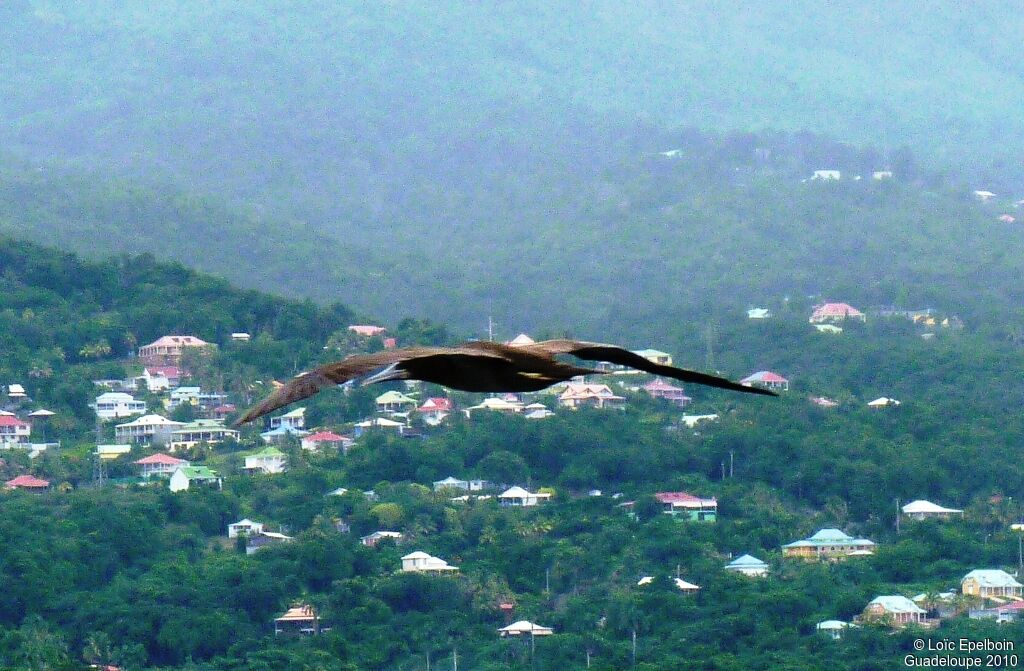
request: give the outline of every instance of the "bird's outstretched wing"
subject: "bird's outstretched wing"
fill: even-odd
[[[235,427],[249,422],[291,403],[313,396],[324,388],[345,383],[408,357],[408,351],[396,350],[363,355],[352,355],[340,361],[326,364],[315,369],[298,375],[258,404],[249,409],[243,416],[234,422]]]
[[[524,346],[523,349],[545,352],[551,355],[568,354],[585,360],[602,361],[627,366],[650,373],[686,382],[746,393],[774,396],[779,396],[775,392],[757,387],[749,387],[718,376],[656,363],[630,351],[615,345],[562,339],[543,341]]]

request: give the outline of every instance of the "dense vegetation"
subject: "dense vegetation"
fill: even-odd
[[[461,668],[584,668],[611,669],[631,666],[636,632],[636,669],[891,669],[912,649],[913,631],[895,635],[868,626],[834,642],[814,632],[816,621],[855,616],[874,595],[937,592],[955,586],[968,569],[1016,564],[1017,540],[1007,527],[1022,515],[1019,446],[1024,430],[1017,413],[1024,393],[1015,372],[1021,344],[1004,323],[974,322],[921,339],[923,328],[903,318],[872,318],[833,336],[809,327],[806,310],[790,301],[769,322],[749,322],[741,309],[723,313],[713,332],[696,329],[714,366],[735,376],[770,367],[792,378],[792,390],[776,401],[687,389],[697,400],[688,412],[721,414],[717,423],[681,429],[678,409],[629,391],[627,411],[564,411],[542,421],[485,414],[427,431],[422,440],[368,434],[346,455],[308,453],[286,446],[291,470],[282,475],[252,476],[239,469],[256,436],[191,455],[225,474],[224,490],[181,491],[90,486],[92,379],[127,375],[131,347],[167,332],[190,332],[222,345],[210,359],[192,362],[203,385],[223,384],[242,403],[255,379],[285,376],[335,352],[321,349],[380,346],[346,336],[349,310],[271,298],[141,256],[96,263],[7,240],[1,256],[0,384],[23,380],[37,402],[60,412],[52,421],[63,448],[30,463],[14,452],[5,455],[5,473],[32,472],[71,486],[41,496],[15,492],[0,495],[1,664],[20,669],[77,668],[83,661],[124,666],[202,669],[398,669],[451,667],[454,650]],[[486,501],[458,505],[428,486],[448,474],[554,488],[554,502],[533,510],[507,510]],[[879,542],[875,557],[838,564],[807,565],[779,558],[779,545],[832,525]],[[719,519],[715,524],[676,523],[659,513],[652,492],[679,489],[719,498]],[[372,394],[327,392],[308,405],[310,423],[343,428],[372,409]],[[225,525],[245,516],[288,531],[296,541],[245,556],[225,536]],[[270,621],[300,599],[315,605],[331,631],[302,641],[274,636]],[[894,525],[896,499],[928,498],[967,510],[963,521]],[[1024,641],[1022,625],[995,625],[960,619],[946,623],[933,637]],[[515,616],[554,627],[558,635],[535,642],[499,639],[500,603],[515,603]],[[401,555],[420,548],[462,568],[457,578],[396,574]],[[771,562],[772,576],[755,581],[723,572],[727,559],[747,551]],[[391,329],[403,343],[448,341],[452,336],[429,321],[407,320]],[[409,540],[366,549],[357,538],[380,527],[401,530]],[[903,400],[899,408],[868,411],[863,402],[883,394]],[[682,595],[665,578],[678,574],[702,587],[697,595]],[[692,356],[692,343],[672,339],[649,344]],[[823,393],[842,402],[836,409],[818,408],[806,398]],[[251,343],[232,345],[227,335],[242,329],[255,335]],[[635,499],[638,521],[617,505]],[[659,578],[645,589],[635,583],[644,574]],[[111,476],[128,474],[131,466],[112,464]],[[323,496],[340,485],[352,490],[343,496]],[[352,525],[349,534],[336,530],[336,518]],[[584,496],[594,486],[606,495]],[[995,314],[983,304],[974,313]]]

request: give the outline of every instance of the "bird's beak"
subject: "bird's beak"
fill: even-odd
[[[394,380],[400,380],[407,379],[408,372],[398,367],[398,363],[394,363],[362,379],[359,386],[367,386],[372,384]]]

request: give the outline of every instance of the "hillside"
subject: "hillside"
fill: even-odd
[[[683,411],[633,388],[647,378],[597,377],[623,397],[625,409],[565,408],[554,395],[529,397],[555,409],[543,420],[476,410],[466,419],[458,410],[434,427],[414,411],[403,437],[378,429],[356,436],[355,421],[375,415],[374,389],[322,393],[306,405],[306,426],[355,436],[349,449],[305,450],[293,438],[280,444],[287,471],[255,474],[245,458],[265,446],[253,426],[234,439],[182,447],[175,453],[220,474],[223,486],[171,492],[163,481],[143,487],[132,462],[161,448],[141,444],[107,464],[108,482],[97,481],[93,458],[97,422],[88,404],[99,391],[92,379],[125,379],[141,368],[131,349],[163,333],[193,333],[221,345],[207,356],[189,358],[193,383],[243,406],[274,376],[285,377],[315,361],[383,344],[353,336],[344,327],[354,316],[341,305],[327,309],[252,292],[143,256],[95,262],[7,240],[0,255],[0,383],[24,382],[32,401],[11,404],[20,417],[39,405],[56,411],[43,430],[62,443],[32,460],[21,448],[5,451],[0,475],[32,474],[53,483],[48,492],[0,491],[0,578],[9,586],[0,597],[0,666],[79,669],[82,663],[116,663],[126,669],[174,668],[216,671],[283,668],[389,670],[432,663],[446,669],[454,653],[464,668],[625,668],[695,668],[883,669],[900,663],[917,638],[1024,641],[1022,625],[969,620],[965,608],[982,603],[959,595],[935,631],[910,628],[892,634],[883,619],[832,640],[814,629],[824,619],[853,619],[877,595],[935,594],[957,587],[970,569],[1014,567],[1019,543],[1008,525],[1021,517],[1019,447],[1024,431],[1018,412],[1024,394],[1015,365],[1022,346],[996,324],[932,327],[897,314],[843,322],[841,334],[820,333],[807,322],[808,310],[791,302],[766,321],[749,320],[742,311],[722,315],[707,354],[734,377],[769,368],[790,378],[790,389],[776,400],[686,387],[694,402]],[[873,556],[815,563],[784,557],[780,546],[832,526],[877,543]],[[506,508],[487,498],[461,502],[431,484],[451,475],[525,486],[555,495],[541,507]],[[652,495],[677,490],[715,499],[715,522],[672,520]],[[276,636],[271,621],[297,602],[312,604],[322,619],[323,634],[306,637]],[[965,511],[955,520],[894,523],[896,502],[925,497]],[[225,538],[226,527],[246,517],[293,539],[246,555],[247,541]],[[407,319],[389,329],[402,343],[443,342],[451,336],[434,323]],[[495,632],[508,621],[500,606],[556,632],[531,644]],[[456,575],[435,576],[397,570],[412,551],[425,551],[460,567]],[[731,558],[748,552],[768,562],[768,578],[745,578],[722,569]],[[163,409],[170,393],[138,391],[149,408],[186,422],[202,407]],[[383,528],[404,534],[400,541],[365,547],[359,538]],[[884,394],[902,400],[899,407],[870,409],[865,402]],[[717,414],[719,419],[686,428],[681,414]],[[449,395],[459,411],[481,401],[480,395]],[[701,589],[683,594],[666,578],[680,575]],[[430,386],[406,391],[420,400],[446,393]],[[681,364],[692,355],[682,342],[667,342]],[[997,312],[980,292],[971,314]],[[811,396],[835,398],[838,407],[820,407]],[[108,442],[117,419],[99,426]],[[238,343],[229,336],[242,329],[252,340]],[[632,500],[635,519],[619,504]]]

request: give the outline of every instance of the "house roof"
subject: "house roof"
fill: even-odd
[[[826,620],[816,624],[816,628],[820,630],[840,630],[851,626],[851,624],[847,622],[836,620]]]
[[[390,538],[400,538],[404,535],[400,532],[379,530],[362,537],[361,540]]]
[[[517,486],[513,486],[499,495],[499,498],[547,498],[551,496],[549,493],[532,493],[521,487]]]
[[[418,409],[423,412],[436,411],[447,412],[452,410],[453,406],[451,399],[444,397],[430,397]]]
[[[286,456],[283,452],[272,446],[269,446],[259,451],[248,455],[246,458],[282,458]]]
[[[291,608],[281,617],[275,618],[275,622],[300,621],[316,621],[318,617],[312,607],[306,604],[300,604]]]
[[[27,488],[31,489],[40,488],[49,488],[50,482],[27,474],[18,476],[13,479],[8,481],[5,483],[8,488]]]
[[[834,303],[825,303],[815,308],[813,313],[811,319],[832,318],[863,317],[864,313],[848,304],[840,302]]]
[[[768,564],[761,560],[756,558],[749,554],[744,554],[727,564],[726,568],[767,568]]]
[[[935,514],[950,513],[962,513],[963,511],[959,509],[954,509],[946,508],[925,500],[916,500],[903,506],[902,511],[909,514],[916,513],[931,513]]]
[[[341,442],[345,440],[344,437],[329,431],[321,431],[305,437],[304,440],[310,442]]]
[[[445,479],[433,482],[434,486],[455,485],[468,485],[468,481],[458,479],[452,476],[445,477]]]
[[[211,344],[194,336],[188,335],[183,336],[171,335],[166,335],[143,347],[151,347],[158,346],[162,347],[181,346],[203,346]]]
[[[907,597],[899,595],[887,595],[885,596],[879,596],[869,602],[869,606],[874,605],[880,605],[887,613],[911,613],[924,614],[927,612]]]
[[[376,404],[392,404],[396,403],[405,404],[416,404],[417,400],[410,397],[396,390],[388,390],[375,399]]]
[[[549,635],[553,634],[553,628],[547,627],[524,620],[513,623],[497,630],[504,635],[515,635],[530,634],[535,636],[540,635]]]
[[[187,460],[181,459],[162,453],[159,453],[137,460],[134,463],[142,465],[158,464],[167,465],[186,465],[189,463]]]
[[[175,366],[148,366],[144,368],[144,372],[150,376],[155,376],[160,375],[169,378],[181,378],[181,369]]]
[[[291,435],[303,437],[309,433],[301,429],[298,429],[289,424],[283,424],[273,429],[262,433],[261,432],[261,437],[271,437],[287,435]]]
[[[534,344],[536,341],[525,333],[521,333],[514,338],[506,343],[508,345],[513,347],[517,347]]]
[[[399,422],[385,418],[373,418],[373,419],[360,422],[355,424],[356,427],[365,428],[376,426],[381,427],[400,427],[405,425]]]
[[[184,426],[184,423],[174,421],[160,415],[150,414],[138,418],[130,422],[117,425],[118,428],[124,427],[143,426],[158,426],[177,427]]]
[[[652,392],[669,392],[676,391],[683,392],[683,388],[670,384],[659,378],[658,378],[642,387],[645,391]]]
[[[758,382],[767,383],[788,383],[788,380],[780,375],[771,371],[758,371],[740,381],[741,384]]]
[[[868,406],[873,407],[882,407],[890,405],[894,405],[897,406],[901,404],[901,402],[895,399],[886,397],[880,397],[867,403]]]
[[[668,353],[654,349],[647,348],[649,349],[635,350],[633,353],[645,358],[662,358],[672,356]]]
[[[976,569],[968,573],[963,579],[964,581],[971,579],[976,580],[981,587],[1022,587],[1022,584],[1017,581],[1014,577],[1002,570],[984,569]]]
[[[681,590],[698,590],[701,588],[699,586],[692,583],[686,581],[680,578],[674,578],[674,582],[677,588]]]
[[[41,418],[53,416],[57,413],[44,409],[38,409],[34,411],[27,414],[28,417],[36,417]]]
[[[22,426],[20,427],[30,426],[30,424],[20,419],[13,415],[0,415],[0,426]]]
[[[349,325],[348,330],[365,337],[371,337],[379,335],[387,331],[385,327],[373,325]]]
[[[243,526],[262,526],[262,523],[258,523],[248,518],[246,518],[232,524],[228,525],[232,527]]]
[[[219,478],[217,472],[205,466],[196,466],[186,465],[178,468],[174,474],[181,473],[189,480],[210,480]]]
[[[23,395],[27,395],[23,385],[15,383],[8,386],[8,395],[12,396]]]
[[[414,551],[400,558],[404,560],[411,559],[428,559],[432,557],[432,556],[425,552],[421,551]]]
[[[874,542],[868,539],[860,538],[854,538],[837,529],[831,528],[826,528],[820,530],[816,533],[807,539],[800,540],[781,546],[784,548],[817,547],[827,545],[870,546],[875,546]]]
[[[703,498],[695,496],[685,492],[658,492],[653,496],[661,503],[682,507],[699,507],[707,505],[717,505],[717,501],[714,497],[708,498]]]
[[[275,419],[289,418],[303,418],[306,410],[305,406],[294,409],[291,411],[282,415],[275,417]]]

